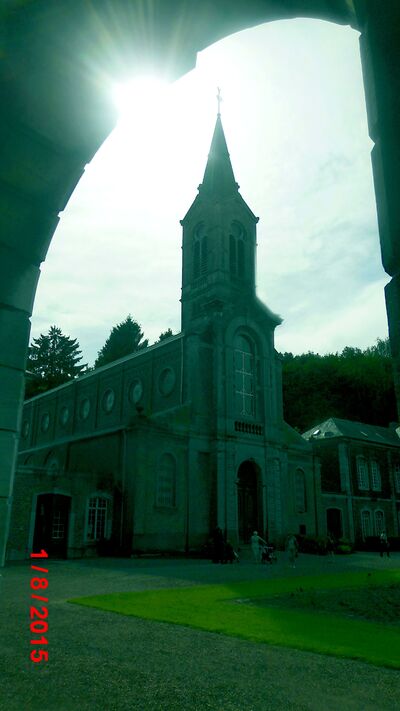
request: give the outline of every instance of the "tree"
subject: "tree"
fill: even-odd
[[[158,339],[159,340],[155,342],[158,343],[173,336],[173,333],[170,327],[167,330],[161,333]]]
[[[82,358],[77,339],[73,339],[63,334],[60,328],[54,325],[49,328],[48,334],[42,334],[37,338],[33,340],[28,350],[26,396],[29,397],[57,386],[77,377],[86,369],[87,364],[80,364]]]
[[[282,357],[282,368],[284,415],[287,422],[302,432],[330,417],[335,417],[384,426],[397,419],[396,403],[393,380],[392,365],[388,340],[378,339],[377,344],[363,351],[359,348],[345,347],[341,353],[323,355],[309,353],[296,356],[286,352]]]
[[[112,328],[111,332],[104,345],[100,351],[94,365],[95,368],[108,364],[120,358],[128,355],[148,346],[148,339],[142,340],[144,335],[139,324],[131,318],[129,314],[126,319]]]

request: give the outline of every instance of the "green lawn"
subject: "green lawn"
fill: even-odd
[[[347,618],[337,614],[328,614],[280,607],[275,605],[268,608],[268,596],[293,592],[301,587],[303,591],[312,590],[331,590],[400,584],[400,571],[377,571],[372,573],[359,572],[288,578],[220,585],[207,585],[139,592],[132,592],[77,598],[68,602],[131,616],[188,626],[253,641],[279,645],[326,654],[359,659],[378,665],[400,668],[400,628],[367,621]],[[263,606],[247,604],[246,599],[263,598]],[[239,599],[245,602],[234,603]]]

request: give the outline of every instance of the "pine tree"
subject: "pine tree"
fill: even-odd
[[[144,335],[139,324],[131,318],[130,314],[126,319],[112,328],[110,335],[101,349],[95,362],[95,368],[108,364],[120,358],[128,355],[148,346],[148,339],[142,340]]]
[[[173,336],[174,335],[170,327],[167,330],[161,333],[156,343],[158,343]]]
[[[28,350],[27,370],[28,374],[26,393],[28,397],[50,389],[66,382],[80,375],[86,368],[87,364],[80,364],[82,358],[77,339],[73,339],[63,334],[60,328],[54,325],[50,327],[49,332],[33,340]]]

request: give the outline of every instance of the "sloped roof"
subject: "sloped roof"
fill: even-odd
[[[325,421],[316,425],[309,430],[303,433],[303,438],[310,440],[319,441],[331,438],[344,437],[363,441],[400,447],[400,437],[397,433],[395,428],[389,428],[337,418],[330,418]]]

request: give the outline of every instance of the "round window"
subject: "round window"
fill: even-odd
[[[44,433],[48,431],[50,423],[50,416],[48,412],[47,412],[43,414],[41,418],[41,431]]]
[[[87,398],[85,398],[81,401],[79,410],[80,418],[85,421],[88,417],[90,412],[90,400]]]
[[[170,394],[173,390],[175,385],[176,379],[174,370],[171,368],[165,368],[161,373],[159,377],[159,382],[158,382],[160,393],[166,396]]]
[[[104,393],[102,400],[102,406],[104,411],[108,413],[112,411],[115,401],[115,395],[114,391],[110,388],[108,388]]]
[[[59,419],[60,425],[65,426],[66,425],[69,419],[69,409],[67,406],[63,406],[60,411]]]
[[[137,404],[141,400],[143,393],[143,386],[141,380],[137,378],[133,380],[129,388],[129,399],[133,404]]]

